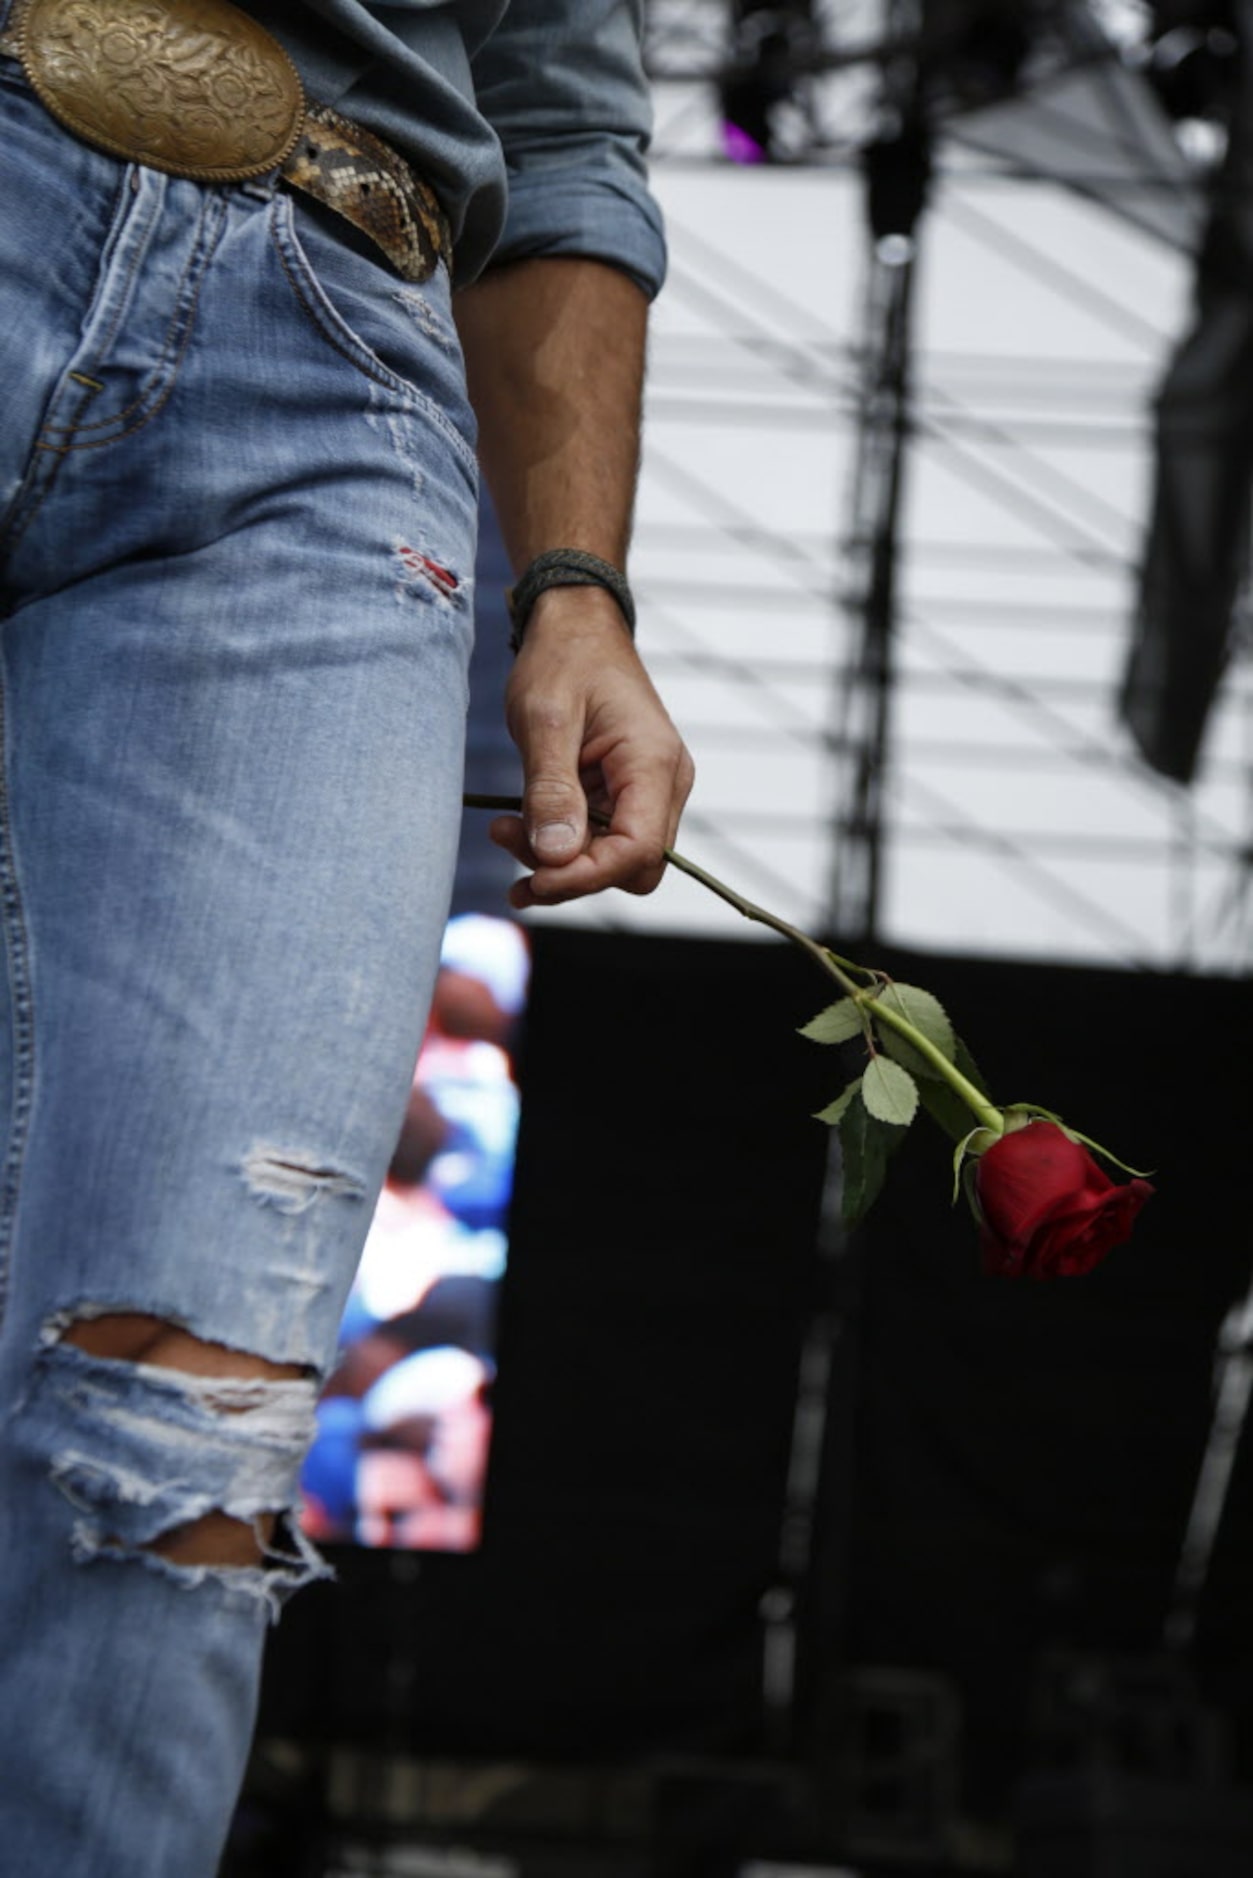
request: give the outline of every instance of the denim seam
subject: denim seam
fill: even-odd
[[[180,279],[164,345],[143,387],[129,405],[93,423],[44,424],[39,436],[60,435],[71,440],[89,432],[113,427],[144,406],[165,379],[171,359],[176,374],[189,341],[203,283],[207,260],[217,239],[209,237],[207,212],[201,209],[201,227]],[[113,341],[122,314],[119,307],[118,317],[105,340],[93,356],[92,363],[106,355]],[[71,442],[66,444],[40,443],[36,447],[50,450],[83,447]],[[189,278],[199,276],[185,303]],[[104,372],[108,368],[100,365],[96,368]],[[130,435],[128,429],[119,435]]]
[[[12,1239],[33,1099],[34,1079],[34,1003],[29,945],[14,844],[8,782],[7,703],[3,657],[0,652],[0,909],[5,931],[5,949],[10,991],[10,1021],[12,1037],[12,1083],[8,1146],[0,1174],[0,1322],[3,1318],[7,1299]]]
[[[0,526],[0,552],[9,553],[17,547],[30,524],[34,520],[54,485],[61,464],[68,452],[63,450],[51,451],[37,440],[32,447],[32,456],[21,485],[6,516]],[[96,387],[84,387],[79,409],[87,409],[98,394]],[[50,453],[54,459],[50,465],[46,459]]]
[[[410,410],[419,410],[458,452],[465,464],[477,478],[478,470],[477,456],[436,404],[411,384],[387,368],[336,314],[335,325],[313,298],[289,259],[277,223],[278,198],[271,214],[271,236],[281,265],[297,301],[323,338],[361,374],[374,380],[404,399]],[[293,230],[287,238],[302,261],[311,281],[316,283],[316,274],[300,247]]]
[[[202,208],[201,226],[180,282],[170,326],[171,336],[182,329],[177,351],[168,359],[176,340],[170,336],[141,396],[120,412],[96,425],[60,426],[45,423],[33,447],[33,459],[22,490],[17,494],[6,525],[0,526],[0,550],[8,553],[17,547],[53,489],[61,462],[74,453],[105,448],[131,437],[159,414],[173,392],[192,333],[209,260],[220,230],[221,216],[213,225]],[[143,406],[143,401],[155,385],[160,391],[137,422],[107,436],[76,443],[73,439],[82,430],[112,427]],[[121,307],[104,343],[92,356],[92,363],[111,343],[121,316]],[[66,440],[52,443],[42,440],[48,431],[65,430]],[[195,285],[184,309],[182,305],[186,284],[195,267]],[[98,392],[90,387],[78,408],[86,409]],[[140,261],[137,253],[126,278],[127,290]],[[50,469],[43,468],[49,456],[54,460]]]
[[[22,481],[0,526],[0,550],[9,551],[17,546],[30,523],[37,514],[55,479],[59,462],[48,470],[39,453],[47,449],[38,442],[48,427],[46,421],[39,428]],[[97,279],[98,283],[107,277],[110,251],[117,234],[120,217],[115,200]],[[79,409],[87,409],[97,392],[87,387],[86,394],[79,402]],[[49,409],[55,410],[63,392],[64,381],[49,401]],[[137,263],[136,259],[127,278],[128,289]],[[115,319],[109,335],[110,343],[118,323]]]
[[[45,425],[41,438],[49,431],[65,431],[67,440],[56,442],[36,441],[35,450],[59,456],[106,447],[134,435],[159,413],[173,392],[191,337],[210,258],[220,232],[220,215],[212,225],[203,210],[200,230],[182,276],[170,324],[170,337],[143,390],[131,404],[98,423],[78,426]],[[76,441],[83,431],[112,428],[136,411],[143,412],[137,421],[107,437]],[[186,283],[195,269],[195,283],[184,307],[183,300]]]
[[[39,440],[48,427],[46,419],[38,427],[23,477],[6,512],[0,519],[0,553],[16,546],[47,495],[56,474],[56,464],[49,470],[41,460]],[[110,254],[116,237],[120,219],[118,198],[127,185],[123,174],[111,208],[97,278],[98,283],[107,275]],[[48,400],[48,410],[55,411],[64,395],[64,379]],[[86,410],[98,393],[96,388],[88,386],[77,408]],[[23,92],[30,93],[23,74]]]
[[[96,356],[104,356],[116,337],[129,296],[131,288],[147,250],[147,243],[164,201],[164,194],[151,200],[146,221],[134,246],[130,263],[122,284],[122,290],[116,298],[114,315]],[[116,216],[102,252],[101,285],[107,287],[112,258],[111,249],[120,237],[126,218]],[[125,195],[128,186],[135,183],[134,170],[129,168],[123,174],[120,185],[121,194]]]

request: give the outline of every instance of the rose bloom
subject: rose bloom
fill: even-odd
[[[981,1226],[982,1267],[989,1274],[1043,1279],[1087,1273],[1109,1250],[1129,1239],[1136,1216],[1154,1188],[1139,1177],[1120,1185],[1109,1178],[1082,1145],[1053,1123],[1036,1121],[1002,1136],[975,1161],[975,1189]]]

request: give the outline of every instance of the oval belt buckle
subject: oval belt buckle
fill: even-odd
[[[256,22],[226,0],[46,0],[25,0],[17,26],[16,53],[38,98],[63,127],[95,148],[173,175],[209,182],[240,181],[278,167],[296,145],[306,114],[301,79],[284,49]]]

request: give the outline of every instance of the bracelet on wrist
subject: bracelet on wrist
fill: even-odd
[[[515,654],[521,646],[529,617],[541,594],[554,586],[598,586],[610,593],[618,604],[629,632],[634,637],[636,614],[631,590],[622,572],[612,564],[589,552],[577,549],[554,549],[536,556],[505,596],[511,623],[510,645]]]

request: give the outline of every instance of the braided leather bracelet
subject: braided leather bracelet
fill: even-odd
[[[534,558],[505,597],[511,623],[510,645],[515,654],[520,648],[529,616],[541,594],[553,586],[597,585],[609,592],[617,602],[630,633],[634,636],[636,616],[634,602],[628,583],[619,568],[589,552],[576,549],[557,549],[544,552]]]

